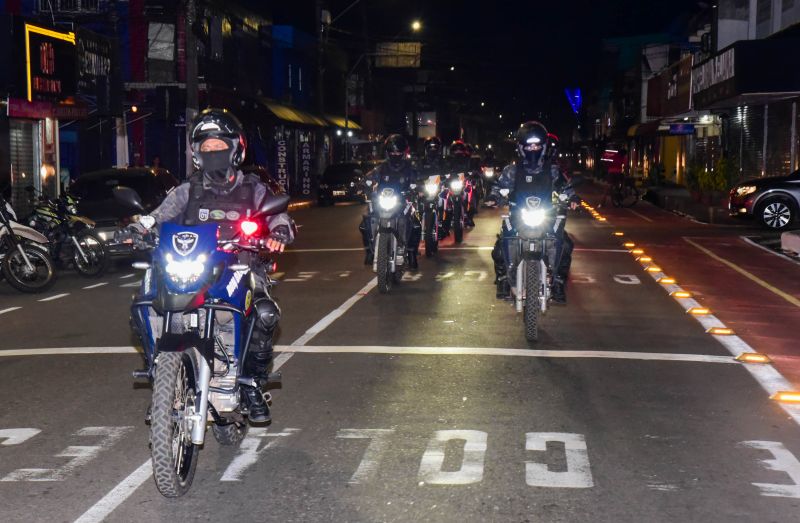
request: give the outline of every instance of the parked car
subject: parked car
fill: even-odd
[[[320,181],[319,188],[318,199],[320,205],[333,204],[340,201],[353,201],[362,203],[366,201],[364,186],[364,172],[360,164],[355,162],[349,162],[345,163],[333,164],[326,168]]]
[[[276,194],[282,194],[286,192],[277,180],[271,176],[268,169],[260,165],[252,164],[250,165],[242,166],[241,171],[245,174],[253,174],[259,177],[260,181],[265,184]]]
[[[730,191],[729,212],[733,217],[754,218],[764,227],[777,231],[786,229],[792,226],[800,213],[800,171],[796,171],[787,176],[759,178],[745,181],[734,186]]]
[[[138,193],[146,211],[151,213],[164,199],[168,191],[178,185],[178,181],[165,169],[137,168],[113,168],[104,170],[86,173],[73,182],[69,189],[70,193],[79,199],[78,212],[96,222],[96,231],[105,242],[112,242],[114,234],[121,226],[127,224],[131,216],[140,213],[134,209],[122,207],[113,195],[113,188],[119,186],[129,187]],[[109,244],[111,254],[124,254],[130,249]]]

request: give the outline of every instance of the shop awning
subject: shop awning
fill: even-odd
[[[296,108],[280,104],[276,102],[267,100],[262,100],[265,106],[278,118],[285,121],[297,124],[306,125],[327,127],[329,125],[327,121],[322,118]]]
[[[325,117],[333,126],[338,127],[356,130],[362,130],[362,127],[351,119],[347,121],[342,117],[330,115],[325,115]]]

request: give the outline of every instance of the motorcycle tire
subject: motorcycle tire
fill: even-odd
[[[56,280],[56,274],[53,260],[44,249],[23,244],[23,249],[28,258],[34,263],[36,275],[26,274],[22,271],[27,271],[27,267],[21,255],[17,249],[9,251],[2,260],[2,274],[11,286],[22,292],[29,293],[37,293],[45,291],[52,287]]]
[[[539,262],[525,261],[525,269],[526,273],[524,314],[525,336],[527,341],[534,342],[538,340],[539,312],[540,314],[539,291],[541,278]]]
[[[212,424],[212,431],[216,440],[220,445],[227,446],[238,446],[247,434],[248,430],[248,426],[247,423],[232,422],[233,423],[222,425],[216,423]]]
[[[431,257],[438,251],[438,246],[437,227],[435,218],[431,213],[426,213],[425,216],[424,233],[425,253],[426,257]]]
[[[390,292],[394,279],[390,271],[390,263],[392,255],[391,250],[391,236],[387,233],[380,235],[377,247],[377,269],[378,289],[381,294],[386,294]]]
[[[107,267],[109,258],[107,250],[103,241],[96,232],[89,230],[85,230],[80,232],[76,235],[76,239],[88,257],[88,262],[84,261],[80,253],[73,247],[73,257],[72,262],[77,272],[83,276],[88,277],[98,277],[104,273]]]
[[[169,498],[180,497],[188,491],[192,483],[198,462],[200,447],[191,443],[191,433],[186,434],[187,426],[181,426],[180,421],[183,416],[194,414],[190,407],[194,405],[196,394],[194,365],[188,353],[170,352],[163,352],[158,355],[158,360],[153,387],[152,413],[150,430],[151,453],[154,478],[157,488],[162,495]],[[176,411],[175,406],[181,404],[183,409]]]
[[[454,235],[454,239],[455,243],[459,244],[463,242],[464,222],[463,209],[459,209],[454,211],[453,216],[453,224],[452,226]]]

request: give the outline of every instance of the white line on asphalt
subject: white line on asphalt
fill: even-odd
[[[540,358],[579,358],[622,359],[652,361],[666,361],[739,364],[733,357],[725,356],[670,353],[627,352],[619,351],[587,350],[541,350],[498,348],[460,347],[412,347],[390,346],[311,346],[306,345],[296,346],[276,346],[276,351],[287,353],[357,353],[411,355],[465,355],[506,356]]]
[[[73,355],[96,354],[132,354],[141,352],[137,347],[131,346],[110,346],[106,347],[75,347],[53,348],[21,349],[0,350],[0,357],[30,356],[53,355]]]
[[[40,302],[45,302],[55,300],[69,295],[69,293],[62,293],[38,300]]]
[[[773,255],[796,264],[800,265],[800,261],[792,258],[782,253],[777,252],[764,246],[759,244],[746,236],[740,236],[741,239],[747,243],[753,246],[763,250]]]
[[[121,288],[130,288],[137,287],[141,285],[141,280],[138,280],[136,281],[120,285]]]
[[[629,208],[626,209],[626,210],[640,218],[648,222],[652,223],[653,221],[652,219],[640,213]]]
[[[131,273],[120,277],[119,279],[125,279],[133,277],[135,274],[136,273]]]
[[[20,309],[22,307],[11,307],[4,309],[0,310],[0,315]]]
[[[84,287],[82,288],[85,290],[93,289],[96,288],[107,285],[109,283],[107,282],[100,282],[102,283],[98,283]]]
[[[441,247],[437,250],[467,251],[489,251],[493,250],[493,246],[482,246],[472,247],[466,246],[464,247]]]
[[[360,248],[328,248],[306,249],[296,249],[286,250],[285,253],[305,253],[328,252],[345,252],[358,251],[362,251],[365,249],[362,247]]]
[[[589,248],[574,248],[573,251],[584,252],[596,252],[619,253],[627,253],[630,252],[626,249],[611,249]]]
[[[122,503],[135,492],[135,490],[150,478],[152,474],[152,464],[149,459],[76,520],[76,523],[98,523],[102,521]],[[336,320],[377,285],[377,278],[374,278],[353,296],[336,309],[327,315],[310,328],[291,345],[295,346],[302,346]],[[272,368],[273,372],[277,371],[292,357],[292,353],[285,352],[275,357]]]

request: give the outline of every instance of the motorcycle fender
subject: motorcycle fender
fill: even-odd
[[[15,235],[29,240],[38,243],[46,244],[48,241],[47,237],[46,237],[37,231],[31,228],[18,223],[11,221],[11,227]]]

